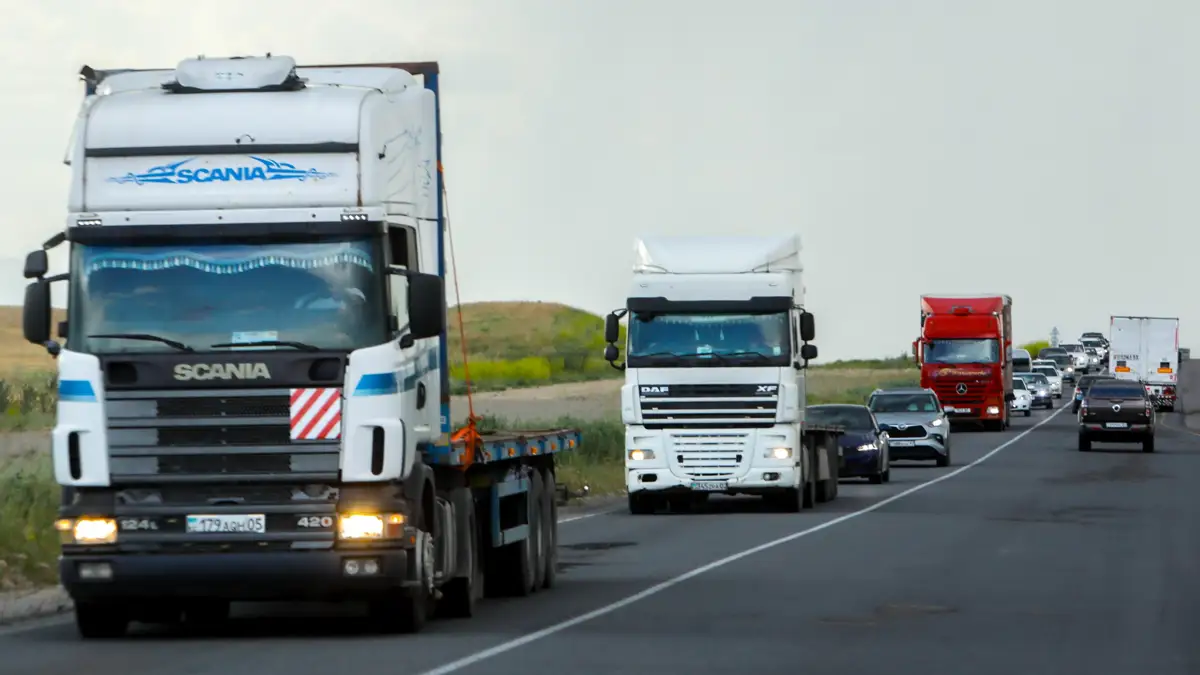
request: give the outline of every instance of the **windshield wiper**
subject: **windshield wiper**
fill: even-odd
[[[195,352],[193,348],[181,342],[151,334],[133,333],[118,333],[114,334],[95,334],[87,335],[88,338],[105,339],[123,339],[149,341],[159,342],[184,352]]]
[[[728,352],[720,354],[720,356],[727,357],[750,356],[756,357],[769,360],[774,357],[772,357],[757,351],[738,351],[736,352]]]
[[[220,348],[245,347],[268,346],[290,347],[304,351],[320,351],[320,348],[306,343],[295,341],[282,341],[268,340],[266,341],[260,341],[236,343],[221,343],[210,345],[210,347],[215,349]]]

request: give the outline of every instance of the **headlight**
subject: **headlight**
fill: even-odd
[[[943,424],[943,420],[940,418],[939,418],[932,420],[931,425],[935,427],[940,426]]]
[[[995,415],[1000,413],[1000,408],[997,406],[990,406],[986,409],[987,414]]]
[[[395,528],[403,525],[405,521],[403,514],[341,514],[338,520],[338,535],[340,539],[352,540],[375,539],[380,539],[386,536],[395,536]]]
[[[867,443],[869,444],[864,444],[857,447],[857,451],[871,451],[878,450],[878,446],[874,443]]]
[[[772,458],[781,460],[790,458],[792,455],[792,449],[789,447],[778,447],[770,449],[770,455]]]
[[[636,449],[628,451],[628,459],[631,461],[636,461],[651,460],[655,458],[655,453],[651,450]]]
[[[116,543],[117,537],[117,525],[115,519],[107,518],[82,517],[78,519],[61,519],[55,522],[55,527],[60,533],[60,539],[64,544],[100,545]]]

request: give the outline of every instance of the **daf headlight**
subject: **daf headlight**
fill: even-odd
[[[402,514],[372,514],[351,513],[339,515],[338,523],[338,538],[345,540],[360,540],[379,539],[396,536],[396,531],[403,526],[405,519]]]
[[[770,457],[780,460],[789,459],[792,455],[792,449],[789,447],[777,447],[770,450]]]
[[[60,542],[68,544],[93,545],[113,544],[117,541],[117,520],[110,518],[82,517],[77,519],[61,519],[55,522],[55,528],[60,534]]]
[[[628,450],[628,459],[632,461],[654,460],[655,456],[653,450],[638,449]]]
[[[878,450],[878,445],[874,443],[868,443],[858,446],[857,449],[859,451],[864,451],[862,452]]]

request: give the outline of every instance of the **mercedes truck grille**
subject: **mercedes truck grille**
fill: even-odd
[[[740,384],[726,385],[645,385],[640,387],[639,399],[643,423],[647,429],[715,428],[766,428],[774,425],[779,398],[777,385]]]

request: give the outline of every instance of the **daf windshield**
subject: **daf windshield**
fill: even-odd
[[[633,312],[629,324],[628,362],[630,366],[687,367],[699,365],[712,366],[772,366],[789,364],[791,357],[789,314],[785,312],[742,314],[694,314],[646,312]]]
[[[74,246],[72,252],[73,285],[70,301],[70,349],[92,353],[171,351],[183,346],[205,351],[214,344],[286,342],[323,349],[349,350],[386,342],[387,334],[378,245],[368,240],[342,242],[265,244],[183,244],[163,246]],[[279,345],[244,348],[288,348]],[[97,338],[87,335],[126,336]]]
[[[934,339],[924,344],[924,362],[938,364],[963,364],[996,363],[999,359],[999,344],[997,340],[991,339]]]

